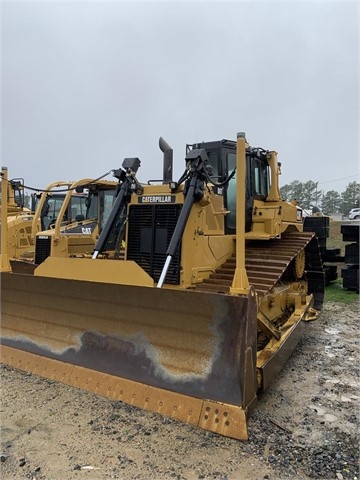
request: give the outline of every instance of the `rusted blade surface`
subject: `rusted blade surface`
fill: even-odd
[[[256,304],[254,295],[244,296],[215,295],[210,293],[168,290],[49,278],[3,273],[1,277],[1,293],[2,311],[1,340],[4,345],[86,368],[187,395],[244,407],[256,396]]]

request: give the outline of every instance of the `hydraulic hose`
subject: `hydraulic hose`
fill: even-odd
[[[162,288],[171,260],[175,253],[181,240],[191,209],[194,203],[195,199],[195,190],[197,185],[198,179],[198,175],[194,175],[190,181],[190,183],[186,197],[182,208],[174,231],[169,245],[166,252],[167,257],[158,283],[156,288]]]

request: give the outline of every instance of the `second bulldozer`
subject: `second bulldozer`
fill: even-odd
[[[58,214],[51,227],[38,232],[35,238],[35,265],[39,265],[49,256],[64,258],[74,256],[91,256],[99,233],[106,222],[112,208],[113,199],[118,186],[117,182],[110,180],[96,180],[88,178],[83,178],[72,183],[62,201]]]
[[[13,366],[186,422],[217,433],[239,439],[248,439],[247,419],[259,393],[270,384],[296,346],[301,334],[303,321],[315,318],[322,305],[324,288],[324,278],[317,240],[312,232],[303,232],[302,211],[296,205],[282,200],[279,191],[280,168],[276,152],[250,146],[241,132],[235,141],[225,140],[188,145],[185,160],[185,171],[177,183],[171,177],[172,151],[161,138],[160,143],[165,159],[164,178],[155,184],[140,185],[135,176],[141,161],[136,158],[125,158],[113,209],[99,236],[91,258],[61,258],[49,255],[35,270],[33,276],[2,272],[1,277],[2,309],[2,361]],[[114,233],[121,240],[123,250],[120,258],[113,254]]]
[[[35,234],[40,228],[40,222],[35,220],[34,212],[25,206],[25,200],[24,179],[20,178],[17,178],[7,181],[7,187],[3,189],[1,186],[1,203],[0,207],[1,217],[1,224],[6,223],[6,233],[7,253],[10,259],[24,257],[28,257],[32,255],[34,251],[34,239],[32,235],[32,224]],[[6,205],[4,209],[4,201]]]
[[[6,220],[7,225],[6,232],[7,255],[13,271],[19,273],[31,273],[36,266],[34,262],[35,252],[35,241],[37,233],[48,229],[58,221],[62,228],[71,221],[71,213],[76,209],[85,210],[86,195],[80,193],[78,194],[71,188],[72,182],[57,181],[50,184],[44,190],[38,191],[31,196],[31,209],[25,206],[25,187],[23,178],[17,178],[7,181],[7,196],[2,197],[2,202],[0,206],[1,213],[1,223]],[[58,215],[67,193],[70,195],[66,206],[63,210],[63,216],[58,219]],[[6,199],[6,209],[2,207]]]

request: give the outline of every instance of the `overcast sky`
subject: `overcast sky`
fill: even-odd
[[[187,2],[56,2],[2,1],[2,85],[1,164],[9,167],[9,178],[24,177],[27,185],[43,188],[52,181],[95,177],[120,166],[125,157],[139,156],[141,163],[138,177],[142,181],[162,177],[162,154],[157,146],[160,135],[174,148],[174,180],[184,171],[185,143],[236,138],[237,131],[244,131],[251,145],[276,150],[282,163],[281,185],[297,180],[319,182],[319,189],[343,192],[350,181],[359,181],[359,8],[357,2]]]

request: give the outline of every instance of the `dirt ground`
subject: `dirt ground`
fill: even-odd
[[[219,436],[167,418],[91,394],[4,366],[1,371],[1,479],[65,480],[134,479],[165,479],[270,480],[319,478],[330,479],[359,479],[359,309],[356,303],[351,306],[341,304],[327,303],[319,320],[305,325],[303,338],[275,383],[261,396],[249,422],[250,439],[245,443]]]

